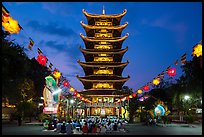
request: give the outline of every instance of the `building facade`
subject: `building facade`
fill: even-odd
[[[121,14],[107,15],[105,14],[105,10],[103,10],[103,14],[93,14],[87,13],[83,8],[83,12],[87,20],[87,24],[80,22],[84,29],[85,29],[86,35],[80,34],[80,35],[84,42],[85,48],[80,47],[80,51],[84,54],[85,62],[77,61],[83,69],[86,76],[76,76],[82,82],[84,86],[84,90],[79,92],[84,96],[89,98],[93,103],[86,103],[85,116],[99,116],[103,117],[110,116],[121,116],[121,107],[119,103],[115,103],[120,97],[124,96],[124,92],[121,91],[122,87],[126,81],[130,78],[129,76],[125,77],[122,76],[122,72],[129,62],[122,62],[123,56],[128,49],[128,47],[122,48],[123,41],[128,37],[128,32],[125,36],[121,36],[123,30],[128,24],[128,22],[120,26],[120,21],[127,11],[126,8]]]

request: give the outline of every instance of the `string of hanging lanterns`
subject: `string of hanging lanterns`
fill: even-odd
[[[18,21],[13,19],[10,15],[9,11],[7,10],[3,4],[2,5],[2,26],[4,27],[5,31],[9,32],[11,34],[18,34],[20,30],[24,30],[29,39],[28,49],[31,50],[35,43],[32,38],[28,36],[24,29],[19,25]],[[74,96],[78,97],[83,101],[87,102],[91,102],[91,101],[79,94],[77,90],[71,86],[69,82],[65,79],[62,86],[70,88],[70,92],[74,92]],[[46,66],[49,60],[48,59],[38,47],[38,54],[37,59],[36,59],[38,63],[44,66]],[[49,67],[48,65],[48,70],[51,71],[53,76],[58,80],[62,77],[62,73],[61,73],[55,68],[53,72],[52,69],[53,65],[50,61]]]
[[[118,103],[122,101],[128,100],[133,97],[137,97],[136,96],[140,97],[139,100],[139,101],[143,101],[149,97],[146,96],[142,97],[142,95],[143,93],[149,91],[147,90],[151,90],[150,89],[149,85],[154,84],[152,85],[157,85],[161,82],[159,81],[164,78],[165,71],[161,71],[163,72],[157,76],[157,77],[152,80],[152,82],[147,82],[149,83],[145,85],[141,88],[140,88],[135,92],[130,95],[121,98],[115,102],[113,103]],[[193,46],[192,50],[192,54],[191,55],[195,57],[200,57],[201,63],[202,61],[202,40],[199,42],[194,46]],[[166,70],[166,74],[171,77],[172,77],[176,76],[177,72],[176,74],[176,68],[170,66],[172,66],[171,64]],[[186,53],[182,55],[181,60],[181,65],[187,64],[186,63],[186,56],[187,54]],[[178,65],[178,61],[177,59],[174,63],[174,65]]]

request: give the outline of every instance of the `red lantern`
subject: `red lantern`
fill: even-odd
[[[143,90],[148,91],[149,90],[149,86],[147,85],[146,84],[143,88]]]
[[[76,90],[73,94],[74,94],[75,97],[77,94]]]
[[[132,96],[135,97],[136,97],[136,93],[133,93]]]
[[[47,60],[46,56],[40,55],[38,55],[37,60],[39,64],[46,66]]]
[[[69,82],[68,81],[64,81],[63,85],[67,87],[69,86]]]
[[[80,100],[82,100],[82,98],[84,97],[80,96]]]
[[[169,76],[175,76],[176,74],[176,69],[174,68],[169,68],[167,72]]]

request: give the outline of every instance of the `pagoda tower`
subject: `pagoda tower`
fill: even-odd
[[[128,22],[120,26],[120,21],[127,11],[126,9],[120,14],[106,15],[103,8],[103,14],[92,14],[88,13],[83,9],[82,11],[86,17],[87,21],[87,24],[80,22],[84,29],[85,29],[86,35],[80,34],[80,35],[84,42],[85,48],[80,47],[80,51],[84,54],[85,62],[77,61],[81,66],[85,72],[85,76],[81,77],[77,75],[77,78],[82,82],[84,86],[84,90],[79,93],[88,98],[93,102],[91,103],[87,103],[87,107],[85,111],[85,115],[90,116],[96,115],[99,116],[111,116],[120,115],[120,111],[114,102],[124,95],[124,94],[121,90],[125,82],[130,78],[129,76],[125,77],[122,76],[122,72],[129,62],[122,62],[123,56],[128,49],[128,47],[122,49],[122,45],[124,40],[128,37],[128,32],[125,36],[121,36],[123,30],[128,24]]]

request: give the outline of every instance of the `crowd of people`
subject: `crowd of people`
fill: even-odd
[[[128,123],[125,120],[116,118],[108,118],[92,117],[88,117],[85,119],[73,120],[63,121],[55,119],[54,120],[49,122],[47,120],[44,124],[44,128],[46,128],[49,130],[54,130],[55,132],[67,134],[106,134],[113,131],[118,131],[125,132],[124,125],[124,124]]]

